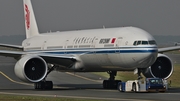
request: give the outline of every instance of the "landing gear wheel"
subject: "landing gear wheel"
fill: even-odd
[[[53,82],[51,81],[46,81],[45,89],[51,90],[52,88],[53,90]]]
[[[104,80],[103,83],[103,88],[106,89],[108,88],[107,80]]]
[[[34,83],[34,88],[37,89],[44,89],[49,90],[53,89],[53,82],[51,81],[40,81],[42,82]]]
[[[44,82],[37,82],[39,83],[34,83],[35,90],[36,89],[44,89]]]
[[[117,73],[117,71],[109,71],[107,72],[110,76],[109,80],[104,80],[103,83],[103,88],[106,89],[117,89],[118,83],[122,81],[120,80],[115,80],[115,77]]]
[[[120,80],[104,80],[103,83],[103,88],[106,89],[117,89],[118,83],[122,81]]]

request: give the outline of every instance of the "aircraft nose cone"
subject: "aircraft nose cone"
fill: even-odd
[[[142,61],[140,63],[140,66],[138,67],[142,68],[146,68],[152,65],[156,60],[158,54],[156,50],[153,51],[155,52],[148,52],[143,54],[139,54],[141,55],[141,59],[138,61]],[[161,67],[158,68],[161,69]]]

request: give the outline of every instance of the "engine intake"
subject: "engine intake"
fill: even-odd
[[[170,58],[167,56],[163,54],[158,54],[157,60],[156,60],[154,64],[145,70],[143,72],[144,76],[147,77],[162,78],[167,79],[172,75],[173,69],[173,64]]]
[[[47,68],[48,70],[46,62],[42,58],[38,56],[27,55],[23,57],[16,63],[14,71],[15,71],[15,73],[17,76],[18,77],[22,80],[26,82],[34,82],[32,83],[38,82],[43,80],[47,74]]]

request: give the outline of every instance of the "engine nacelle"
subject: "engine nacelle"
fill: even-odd
[[[170,58],[167,56],[163,54],[158,54],[158,56],[154,64],[145,70],[143,72],[144,76],[150,78],[148,77],[158,78],[162,78],[167,79],[172,75],[173,69],[173,67],[174,69],[173,64]]]
[[[32,55],[26,55],[20,59],[16,64],[14,69],[16,76],[22,80],[22,81],[29,82],[33,83],[38,82],[43,80],[47,74],[47,72],[48,68],[46,63],[44,59],[38,56]]]

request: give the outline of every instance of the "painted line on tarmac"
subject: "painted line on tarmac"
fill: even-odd
[[[84,89],[89,91],[93,91],[106,92],[104,91],[109,92],[118,92],[118,90],[116,89],[103,89],[102,87],[102,90],[96,89]]]
[[[16,81],[12,79],[2,72],[0,70],[0,74],[10,81],[17,84],[25,85],[30,86],[35,86],[33,84],[25,83]],[[66,88],[64,87],[52,86],[54,87],[52,88]]]
[[[12,79],[2,72],[0,71],[1,76],[2,75],[10,81],[14,83],[21,84],[21,85],[25,85],[32,86],[32,84],[25,83],[16,81]]]
[[[14,83],[20,84],[22,85],[35,86],[33,84],[25,83],[16,81],[12,79],[5,74],[1,71],[0,70],[0,74],[6,78],[10,81]],[[84,79],[90,81],[102,83],[103,82],[99,80],[95,80],[88,78],[78,75],[72,74],[74,73],[66,72],[68,75],[76,76],[76,77]],[[55,86],[52,88],[63,88],[61,87]]]
[[[32,84],[25,83],[16,81],[12,79],[2,72],[0,71],[1,76],[2,75],[10,81],[18,84],[29,85],[33,86],[32,85]],[[88,78],[78,75],[68,72],[66,72],[67,74],[78,77],[79,78],[80,78],[91,81],[96,82],[100,82],[101,83],[103,81],[99,80],[95,80]]]
[[[67,74],[78,77],[79,78],[80,78],[90,81],[102,83],[102,80],[95,80],[85,77],[75,74],[68,72],[66,72]]]
[[[113,101],[111,100],[116,101],[154,101],[152,100],[148,100],[142,99],[144,100],[138,99],[130,99],[116,98],[108,98],[94,97],[90,97],[76,96],[70,96],[56,95],[50,95],[36,94],[30,94],[18,93],[14,93],[0,92],[0,94],[14,95],[29,96],[35,96],[44,97],[48,97],[63,98],[70,98],[81,99],[85,99],[100,100],[106,100],[109,101],[109,100]]]

